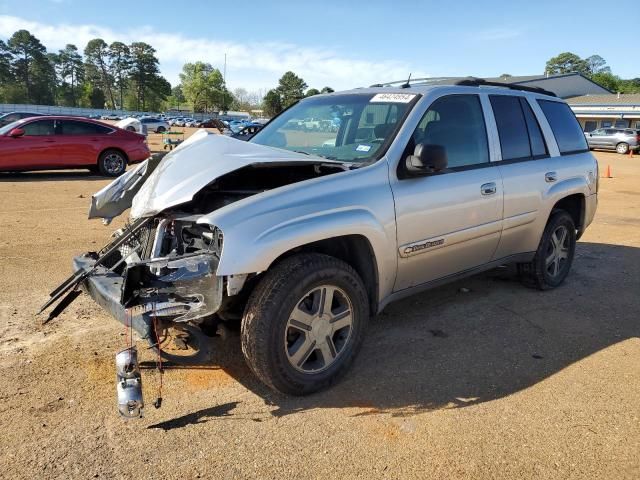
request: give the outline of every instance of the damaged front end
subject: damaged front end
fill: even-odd
[[[73,295],[79,286],[123,324],[130,326],[153,345],[157,344],[156,332],[176,323],[200,323],[217,311],[222,303],[223,279],[216,275],[222,244],[222,234],[218,229],[197,225],[194,219],[150,218],[140,220],[117,231],[112,241],[99,252],[90,252],[73,259],[75,274],[51,295],[51,299],[42,309],[47,307],[65,294]],[[50,314],[50,318],[60,313],[57,306]],[[66,296],[58,306],[65,304]]]

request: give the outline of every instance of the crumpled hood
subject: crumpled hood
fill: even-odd
[[[176,149],[164,157],[158,166],[142,186],[132,202],[131,213],[132,218],[152,216],[168,208],[190,201],[197,192],[221,176],[249,165],[269,163],[278,164],[301,163],[341,163],[310,155],[306,155],[238,140],[222,135],[213,134],[202,130],[195,134]]]

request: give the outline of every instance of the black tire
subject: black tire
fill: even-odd
[[[339,379],[349,368],[362,342],[370,314],[367,294],[362,281],[353,268],[344,262],[333,257],[319,254],[298,254],[283,260],[267,273],[251,294],[245,310],[241,325],[241,337],[243,354],[249,366],[261,381],[274,390],[290,395],[304,395],[327,388]],[[326,286],[334,288],[339,297],[347,300],[351,313],[348,338],[344,339],[346,327],[338,332],[327,335],[326,347],[330,342],[334,359],[324,367],[315,371],[300,371],[308,364],[315,362],[327,363],[319,346],[314,350],[315,340],[310,344],[304,365],[299,362],[297,367],[292,364],[290,350],[291,319],[295,308],[301,308],[306,299],[305,294],[315,289],[325,295]],[[331,335],[343,335],[337,341],[333,339],[329,342]],[[322,335],[314,328],[308,335]],[[344,312],[335,314],[329,311],[329,315],[344,316]],[[323,319],[323,308],[319,306],[319,314]],[[321,298],[317,305],[325,304]],[[299,332],[304,335],[307,341],[307,333]]]
[[[629,151],[629,144],[628,144],[624,142],[621,142],[616,145],[616,152],[620,154],[627,154]]]
[[[136,131],[134,127],[133,126],[130,126],[126,127],[126,130],[131,132],[135,132]]]
[[[564,210],[553,211],[548,221],[544,231],[534,258],[532,262],[519,265],[519,270],[525,283],[542,290],[556,288],[564,282],[570,270],[575,253],[576,239],[576,229],[572,217]],[[566,238],[561,239],[563,245],[559,247],[565,258],[557,258],[549,264],[549,259],[556,255],[556,245],[559,239],[559,232],[566,231]]]
[[[156,133],[162,133],[166,131],[165,127],[161,126],[156,129]]]
[[[102,175],[110,177],[117,177],[125,172],[127,164],[126,156],[120,151],[111,149],[103,152],[100,156],[98,162],[98,169]]]

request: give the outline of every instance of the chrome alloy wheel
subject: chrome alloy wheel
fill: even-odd
[[[126,168],[126,164],[125,160],[122,155],[115,152],[111,152],[104,159],[103,163],[104,169],[107,173],[111,175],[115,175],[120,173]]]
[[[556,228],[550,237],[546,253],[545,262],[546,273],[552,277],[557,277],[563,269],[568,259],[569,251],[569,233],[566,226],[562,225]]]
[[[304,373],[316,373],[326,369],[332,365],[344,350],[351,336],[353,320],[353,307],[346,293],[340,288],[330,285],[321,285],[306,293],[296,304],[288,319],[284,337],[286,355],[291,365],[297,370]]]

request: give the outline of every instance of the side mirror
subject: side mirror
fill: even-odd
[[[409,173],[419,175],[439,172],[445,170],[448,164],[446,149],[440,145],[430,145],[421,143],[415,146],[414,155],[409,155],[406,159],[406,168]]]
[[[15,128],[11,130],[8,135],[11,137],[15,138],[23,136],[25,133],[25,131],[21,128]]]

